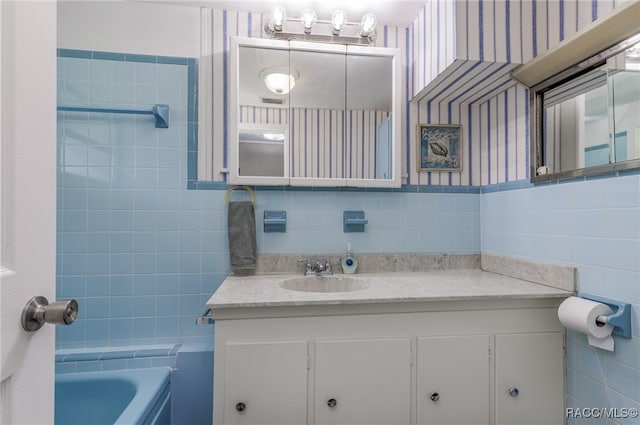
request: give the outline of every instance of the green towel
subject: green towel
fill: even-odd
[[[230,202],[228,210],[228,230],[230,250],[230,259],[231,271],[237,275],[247,275],[254,274],[256,262],[256,229],[255,214],[252,201],[240,201],[238,202]]]

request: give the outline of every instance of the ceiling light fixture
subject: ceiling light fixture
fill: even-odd
[[[274,67],[269,67],[262,70],[259,75],[264,82],[265,86],[272,92],[279,95],[283,95],[289,93],[295,86],[296,81],[299,77],[299,72],[292,68],[273,66]]]
[[[319,20],[314,9],[304,8],[299,18],[287,18],[286,10],[281,6],[275,6],[264,28],[265,33],[268,37],[287,40],[300,39],[311,41],[323,41],[332,43],[369,45],[375,43],[377,19],[374,14],[368,13],[363,16],[360,22],[349,22],[345,10],[336,10],[332,15],[330,20]],[[287,25],[287,31],[284,30]]]

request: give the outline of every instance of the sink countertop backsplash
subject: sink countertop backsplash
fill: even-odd
[[[361,254],[355,256],[358,261],[357,274],[364,273],[416,272],[438,271],[468,269],[481,269],[481,254]],[[278,255],[261,255],[257,256],[256,274],[303,274],[305,267],[304,260],[308,258],[321,260],[330,259],[334,273],[339,274],[343,273],[338,255],[317,254],[308,256],[300,255],[296,256]]]

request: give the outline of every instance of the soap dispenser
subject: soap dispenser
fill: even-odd
[[[343,273],[348,274],[352,274],[356,273],[356,271],[358,264],[357,260],[353,256],[350,243],[347,243],[347,247],[346,256],[342,259],[341,263],[343,271]]]

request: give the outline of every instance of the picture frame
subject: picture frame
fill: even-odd
[[[462,125],[428,124],[418,124],[417,133],[417,158],[419,171],[462,171],[462,150],[463,146],[462,141]]]

